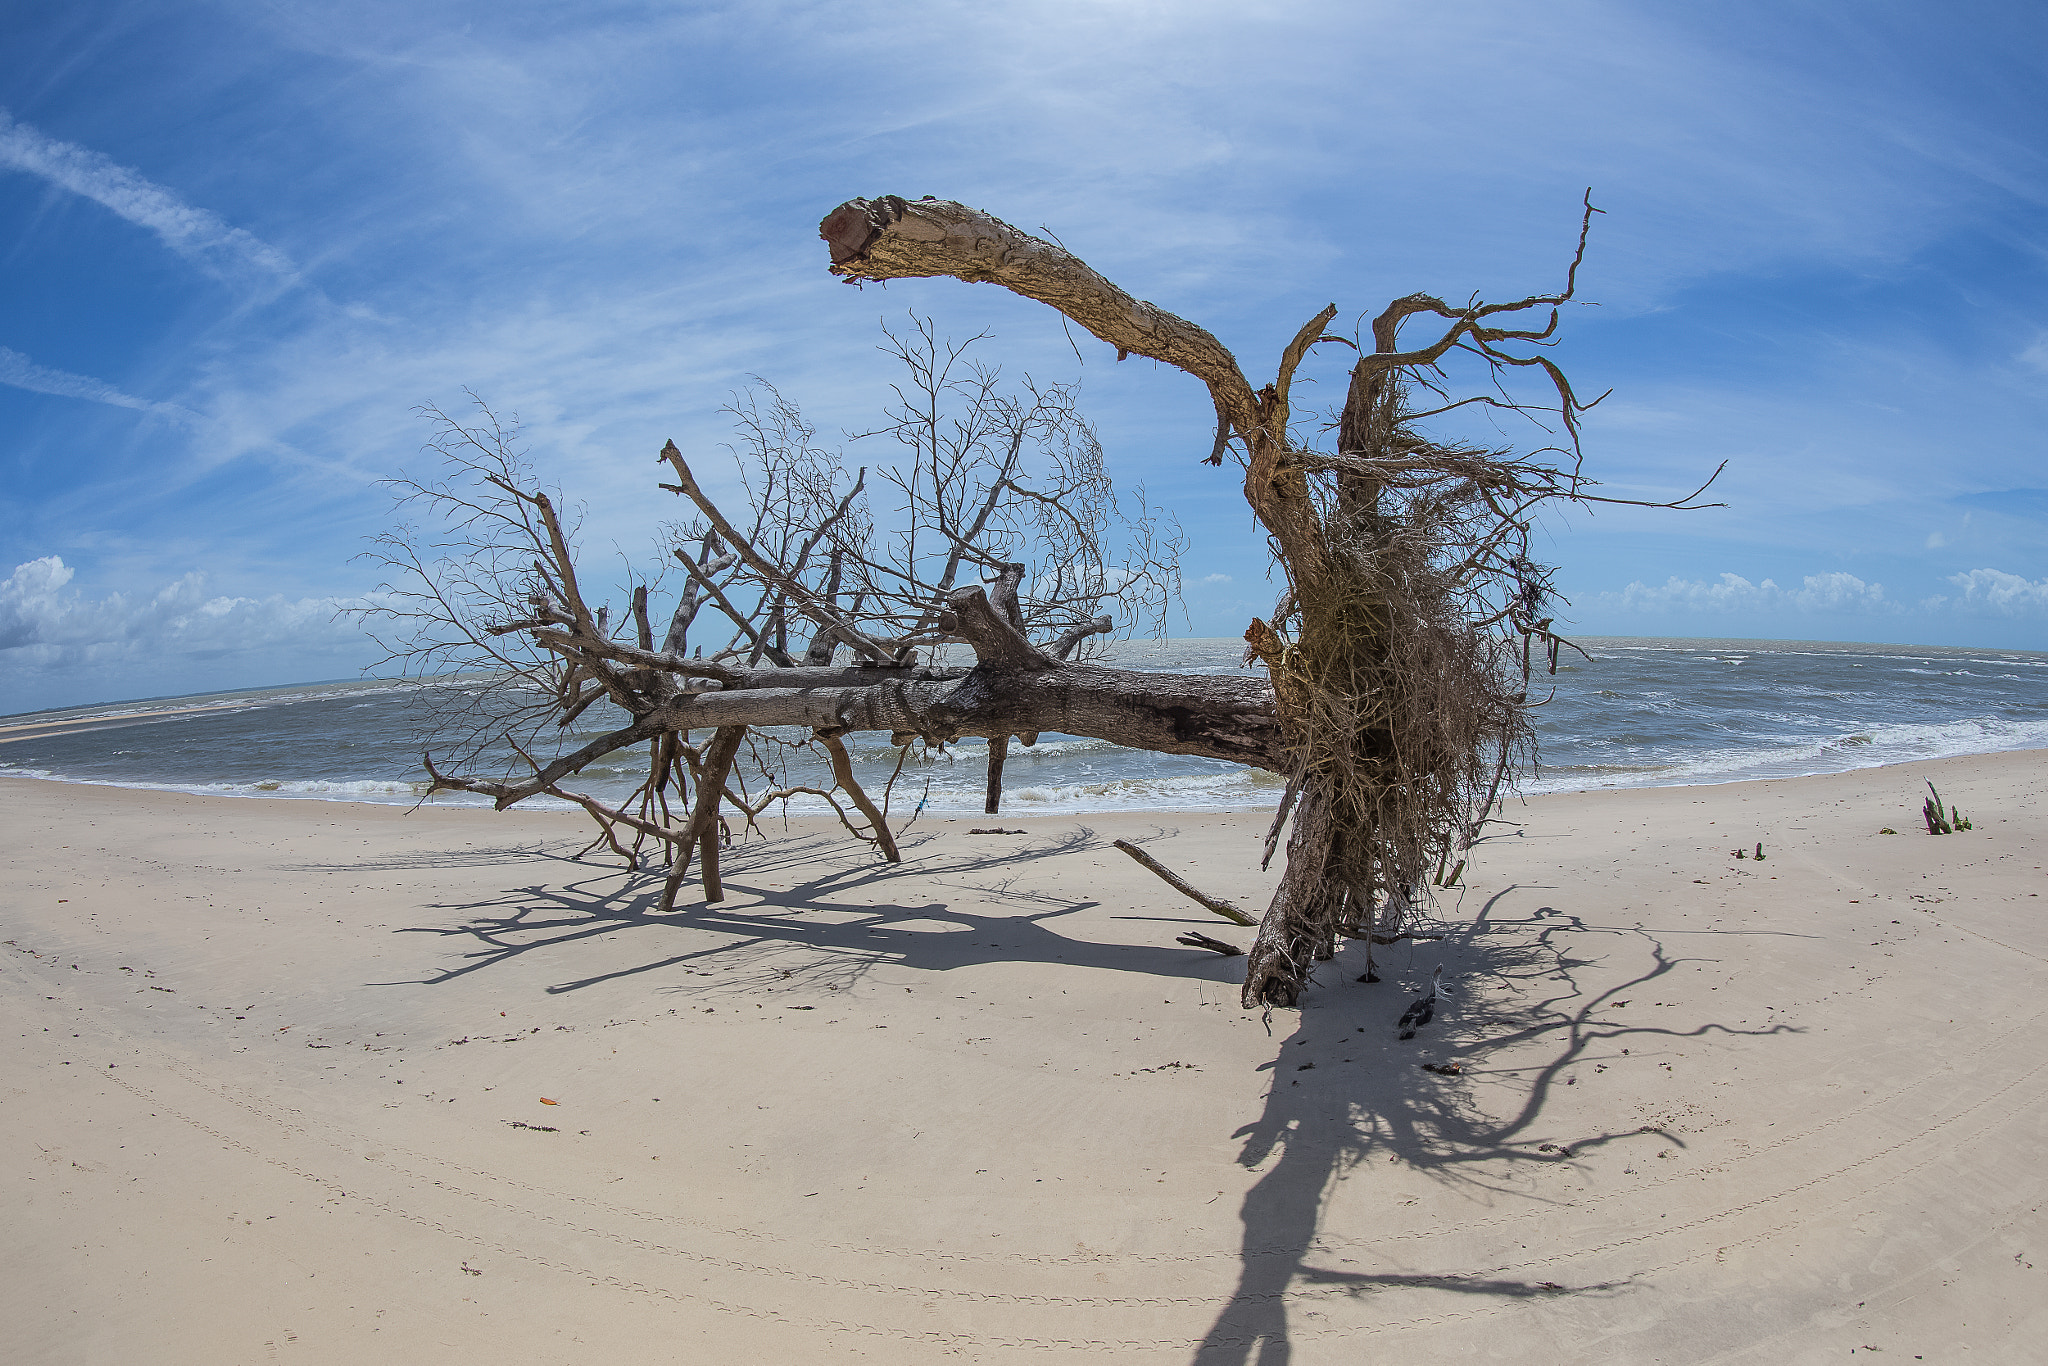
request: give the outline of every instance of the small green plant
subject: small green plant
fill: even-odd
[[[1959,810],[1952,804],[1948,806],[1946,816],[1943,811],[1943,800],[1930,780],[1927,784],[1932,795],[1923,801],[1923,817],[1929,833],[1945,835],[1974,828],[1970,820],[1961,816]]]

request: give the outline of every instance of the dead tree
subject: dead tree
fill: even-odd
[[[978,735],[990,741],[989,811],[997,809],[1005,747],[1049,731],[1261,767],[1288,779],[1266,856],[1292,820],[1285,870],[1248,959],[1246,1007],[1292,1004],[1343,935],[1391,943],[1437,864],[1465,846],[1530,747],[1529,678],[1537,664],[1557,665],[1547,574],[1528,554],[1534,515],[1546,502],[1602,502],[1579,475],[1576,422],[1585,406],[1543,352],[1575,287],[1577,256],[1561,292],[1495,305],[1401,298],[1351,339],[1330,334],[1334,305],[1310,320],[1282,353],[1274,382],[1256,389],[1211,333],[1125,293],[1062,249],[957,202],[850,200],[822,222],[834,273],[853,282],[922,276],[993,282],[1053,307],[1117,350],[1173,364],[1205,382],[1217,417],[1209,465],[1235,460],[1286,586],[1272,615],[1247,629],[1249,674],[1237,678],[1118,670],[1090,654],[1112,629],[1161,612],[1177,591],[1180,540],[1170,521],[1111,490],[1102,449],[1062,385],[1012,385],[922,321],[888,341],[907,373],[875,438],[896,443],[904,458],[848,475],[790,403],[766,385],[734,404],[752,512],[730,518],[673,442],[659,454],[690,517],[671,531],[667,574],[634,581],[620,614],[594,602],[578,566],[573,519],[535,483],[513,436],[488,415],[469,426],[432,411],[445,478],[399,482],[405,505],[425,516],[383,538],[379,554],[398,574],[371,615],[408,668],[444,679],[432,787],[489,794],[501,808],[544,793],[578,803],[599,822],[599,840],[630,859],[652,844],[668,867],[660,906],[671,909],[694,864],[707,901],[719,899],[717,852],[730,820],[750,825],[767,805],[804,792],[833,804],[851,831],[894,858],[887,808],[856,783],[842,737],[884,731],[905,751]],[[1526,455],[1431,437],[1422,424],[1469,405],[1532,412],[1504,390],[1458,399],[1447,390],[1446,362],[1475,359],[1489,379],[1527,368],[1539,377],[1564,440]],[[1324,344],[1354,348],[1345,402],[1320,423],[1298,421],[1288,398],[1298,369]],[[647,776],[629,802],[607,803],[565,785],[595,761],[644,746]],[[760,753],[799,743],[826,751],[830,776],[794,783]],[[679,572],[672,616],[657,634],[652,604]],[[1503,327],[1505,315],[1548,311],[1542,329]],[[1403,343],[1404,322],[1434,323],[1423,344]],[[725,636],[691,648],[705,616]],[[742,782],[747,753],[765,785]]]
[[[955,201],[887,197],[843,203],[821,222],[832,273],[854,283],[929,276],[992,283],[1052,307],[1124,356],[1142,355],[1186,371],[1206,385],[1217,418],[1209,465],[1234,459],[1286,585],[1270,621],[1254,619],[1246,633],[1250,654],[1270,673],[1278,764],[1291,780],[1275,830],[1292,814],[1285,871],[1250,954],[1243,1004],[1291,1005],[1342,935],[1387,940],[1397,934],[1430,865],[1470,839],[1504,778],[1531,745],[1528,686],[1533,651],[1544,651],[1553,670],[1560,643],[1545,612],[1549,576],[1528,554],[1533,515],[1546,501],[1600,502],[1580,474],[1577,419],[1587,407],[1545,351],[1574,292],[1594,208],[1587,199],[1578,247],[1561,291],[1498,304],[1450,304],[1422,293],[1395,300],[1356,338],[1331,335],[1335,304],[1306,321],[1279,357],[1274,380],[1255,389],[1230,351],[1205,329],[1128,294],[1061,247]],[[1445,364],[1474,359],[1490,382],[1524,369],[1539,375],[1564,441],[1529,456],[1431,438],[1420,424],[1462,407],[1488,405],[1528,414],[1530,406],[1500,393],[1457,398],[1444,389]],[[1345,401],[1324,426],[1332,448],[1313,446],[1290,405],[1295,374],[1315,348],[1332,343],[1354,349]],[[1419,343],[1402,338],[1409,321],[1433,324]],[[1523,313],[1545,319],[1539,328],[1511,325]]]
[[[1089,663],[1117,624],[1105,607],[1120,603],[1126,627],[1159,617],[1178,594],[1179,531],[1167,518],[1111,487],[1101,446],[1064,385],[1013,384],[974,355],[980,338],[948,343],[923,319],[886,341],[905,371],[881,427],[860,436],[901,457],[849,473],[790,402],[765,382],[733,401],[738,463],[750,506],[745,518],[728,517],[673,442],[658,454],[690,516],[667,529],[662,571],[628,579],[621,612],[595,600],[570,511],[540,488],[513,428],[482,405],[468,422],[430,408],[439,476],[394,481],[409,519],[379,539],[373,554],[395,573],[364,617],[391,660],[434,685],[421,691],[429,789],[483,793],[502,809],[543,794],[577,804],[598,823],[598,844],[635,863],[650,849],[668,870],[660,905],[669,911],[694,868],[708,902],[720,899],[719,849],[776,803],[807,796],[831,806],[850,832],[897,862],[887,791],[870,795],[857,779],[845,737],[852,731],[886,731],[905,752],[978,735],[990,742],[989,810],[997,808],[1005,747],[1051,728],[1134,746],[1272,765],[1274,731],[1262,681],[1195,678],[1162,690],[1153,676]],[[644,779],[625,802],[600,800],[576,775],[630,751],[644,751]],[[797,750],[820,755],[809,778],[793,777]],[[948,643],[966,643],[979,665],[947,658]],[[665,626],[657,631],[656,604],[671,602]]]

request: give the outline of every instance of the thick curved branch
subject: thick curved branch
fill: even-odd
[[[1113,620],[1109,615],[1100,615],[1089,621],[1076,624],[1063,633],[1047,648],[1046,653],[1055,659],[1065,661],[1080,641],[1092,635],[1111,633],[1115,628]]]
[[[967,642],[974,650],[980,664],[989,668],[1034,671],[1055,668],[1055,662],[1028,641],[1019,626],[1015,610],[1015,580],[1007,571],[1014,569],[1021,578],[1022,566],[1005,566],[1005,577],[998,582],[999,587],[1008,586],[1010,611],[1003,611],[979,585],[957,589],[945,595],[946,608],[939,613],[938,624],[942,630]]]
[[[1059,246],[1030,235],[989,214],[952,201],[927,198],[911,201],[891,195],[846,201],[823,219],[819,233],[831,248],[831,272],[853,282],[946,276],[970,282],[990,282],[1050,306],[1123,354],[1138,354],[1175,366],[1203,381],[1240,431],[1258,425],[1258,404],[1233,355],[1209,331],[1149,303],[1137,300]]]
[[[1284,427],[1290,400],[1291,382],[1300,363],[1315,344],[1324,339],[1323,330],[1336,315],[1337,307],[1333,302],[1302,327],[1283,353],[1274,384],[1275,401],[1272,407],[1271,420]]]
[[[852,768],[851,757],[839,732],[821,730],[814,733],[827,752],[837,787],[843,791],[869,824],[871,833],[867,837],[875,842],[887,863],[901,863],[901,857],[884,815],[857,781]]]

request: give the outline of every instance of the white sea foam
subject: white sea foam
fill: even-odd
[[[1974,717],[1948,722],[1877,726],[1861,733],[1767,745],[1705,749],[1680,759],[1634,765],[1577,765],[1547,769],[1522,785],[1529,794],[1603,787],[1676,786],[1812,775],[1862,769],[1926,759],[2048,747],[2048,721],[2016,722],[1994,717]]]
[[[1224,811],[1272,806],[1283,785],[1283,779],[1259,770],[1239,770],[1220,774],[1122,778],[1093,782],[1012,785],[1002,795],[1003,816],[1094,814],[1138,810]],[[986,791],[979,777],[973,782],[933,783],[929,789],[899,787],[892,798],[892,819],[910,816],[922,804],[924,814],[940,816],[982,815]],[[817,798],[801,797],[791,800],[791,814],[820,814],[830,808]]]

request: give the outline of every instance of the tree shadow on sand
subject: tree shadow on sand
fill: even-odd
[[[436,986],[534,954],[546,957],[585,940],[631,935],[679,945],[627,966],[552,984],[550,994],[576,991],[645,974],[718,970],[718,981],[661,987],[703,996],[773,985],[849,989],[876,967],[893,963],[936,972],[991,963],[1042,962],[1180,978],[1215,979],[1218,959],[1168,944],[1153,947],[1093,943],[1060,933],[1059,921],[1098,904],[1034,889],[1031,864],[1110,847],[1086,826],[1031,838],[963,848],[953,839],[930,834],[903,842],[904,863],[890,866],[849,857],[844,839],[817,835],[736,847],[727,854],[726,889],[745,895],[732,903],[681,905],[672,914],[657,913],[661,879],[533,851],[527,857],[553,858],[570,876],[568,881],[509,889],[484,901],[436,904],[433,909],[461,913],[460,923],[409,927],[401,932],[471,942],[461,961],[423,980]],[[871,889],[896,882],[965,896],[913,903],[876,900]],[[813,951],[792,964],[786,949]]]
[[[1493,913],[1512,888],[1489,899],[1476,920],[1437,945],[1417,949],[1404,974],[1381,968],[1394,991],[1347,982],[1320,991],[1278,1053],[1263,1115],[1232,1136],[1245,1140],[1238,1161],[1252,1169],[1278,1156],[1243,1199],[1240,1280],[1193,1356],[1194,1366],[1277,1366],[1292,1360],[1288,1305],[1306,1286],[1359,1298],[1399,1286],[1502,1299],[1619,1294],[1625,1283],[1569,1284],[1515,1278],[1528,1262],[1450,1274],[1365,1274],[1327,1264],[1370,1238],[1323,1240],[1318,1232],[1326,1200],[1340,1178],[1370,1161],[1401,1163],[1448,1183],[1536,1200],[1502,1181],[1502,1163],[1568,1164],[1594,1149],[1645,1134],[1682,1149],[1680,1137],[1653,1126],[1537,1144],[1535,1126],[1553,1089],[1568,1082],[1570,1070],[1633,1038],[1696,1039],[1710,1034],[1753,1035],[1786,1032],[1786,1025],[1745,1031],[1712,1022],[1685,1029],[1627,1025],[1597,1013],[1627,1004],[1638,991],[1690,960],[1670,957],[1661,942],[1640,928],[1594,926],[1545,906],[1524,919],[1501,919]],[[1649,969],[1596,993],[1581,989],[1572,970],[1591,965],[1573,957],[1566,936],[1614,936],[1649,954]],[[1398,977],[1419,988],[1438,961],[1463,979],[1416,1041],[1399,1042],[1393,1023],[1415,993],[1399,989]],[[1470,1093],[1474,1080],[1520,1088],[1519,1104],[1504,1118],[1481,1108]],[[1489,1069],[1491,1055],[1536,1041],[1555,1050],[1533,1064],[1520,1056]],[[1459,1068],[1455,1076],[1425,1073],[1422,1063]]]
[[[1571,1164],[1586,1152],[1644,1134],[1683,1149],[1683,1140],[1657,1127],[1594,1133],[1540,1145],[1537,1125],[1549,1098],[1574,1067],[1620,1051],[1631,1038],[1676,1040],[1786,1032],[1784,1025],[1748,1030],[1711,1022],[1688,1028],[1630,1025],[1604,1015],[1685,963],[1643,928],[1594,925],[1544,906],[1519,919],[1496,914],[1512,887],[1490,899],[1471,923],[1449,925],[1443,942],[1411,946],[1400,968],[1380,949],[1381,986],[1352,981],[1365,959],[1355,946],[1328,965],[1270,1064],[1271,1083],[1260,1117],[1236,1131],[1242,1166],[1263,1171],[1241,1205],[1240,1277],[1193,1356],[1194,1366],[1291,1362],[1290,1302],[1418,1288],[1497,1301],[1626,1293],[1626,1284],[1565,1285],[1518,1276],[1515,1264],[1442,1274],[1353,1272],[1340,1254],[1373,1240],[1318,1237],[1327,1199],[1341,1178],[1371,1161],[1399,1163],[1470,1191],[1539,1200],[1504,1176],[1504,1163]],[[460,920],[399,930],[468,943],[460,961],[414,983],[443,984],[538,953],[545,959],[588,940],[625,936],[657,946],[643,961],[551,984],[549,993],[567,993],[656,972],[689,976],[655,988],[710,999],[772,987],[847,988],[884,963],[940,972],[985,964],[1036,962],[1227,984],[1243,961],[1175,947],[1094,943],[1062,933],[1062,920],[1098,904],[1033,889],[1032,863],[1110,848],[1092,829],[1084,828],[964,846],[947,831],[906,841],[900,866],[849,859],[844,841],[826,835],[739,846],[729,854],[726,883],[737,905],[692,905],[658,915],[659,877],[602,868],[538,850],[569,874],[565,882],[517,888],[481,901],[437,905]],[[1598,992],[1579,983],[1589,936],[1646,956],[1648,968]],[[1394,1022],[1440,961],[1453,979],[1433,1021],[1414,1042],[1398,1042]],[[891,902],[872,897],[889,883],[931,889],[949,900]],[[1459,1066],[1456,1076],[1424,1072],[1422,1062]],[[1489,1084],[1484,1109],[1472,1092],[1475,1081]],[[1502,1088],[1514,1097],[1511,1114],[1500,1115]],[[1529,1044],[1548,1048],[1531,1062]]]

